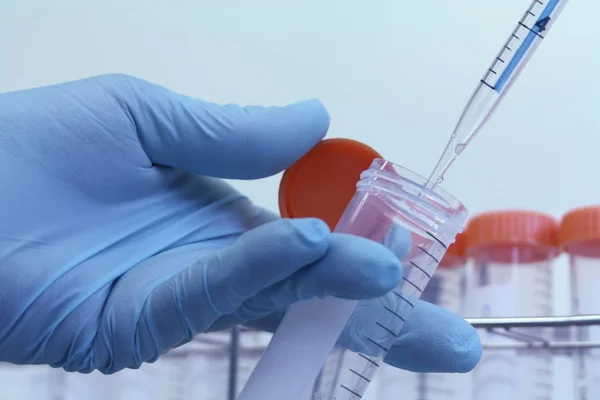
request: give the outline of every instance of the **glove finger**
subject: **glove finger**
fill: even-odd
[[[179,168],[197,174],[232,179],[253,179],[273,175],[290,166],[324,137],[329,127],[329,115],[319,100],[309,100],[281,107],[241,106],[232,104],[220,105],[182,95],[138,78],[122,75],[109,75],[102,78],[104,85],[110,86],[112,92],[123,101],[134,122],[141,145],[150,159],[157,164]]]
[[[405,296],[395,291],[377,299],[360,302],[338,341],[339,346],[371,356],[382,355],[381,349],[388,349],[391,334],[395,335],[397,339],[386,355],[385,361],[393,366],[415,372],[468,372],[477,364],[481,355],[481,347],[478,336],[474,328],[461,318],[437,306]],[[404,324],[388,310],[393,310],[399,315],[409,316]],[[407,299],[413,306],[409,307],[403,299]]]
[[[386,363],[398,368],[420,373],[433,372],[454,372],[465,373],[471,371],[481,359],[482,353],[482,346],[476,330],[462,318],[440,307],[424,301],[417,301],[410,317],[407,321],[394,345],[385,358]]]
[[[414,303],[415,307],[397,339],[385,358],[386,363],[397,368],[420,373],[465,373],[471,371],[480,361],[482,354],[482,347],[476,330],[462,318],[444,309],[426,302],[418,300]],[[282,310],[270,314],[260,319],[252,320],[245,324],[249,327],[274,333],[286,312]],[[342,335],[342,345],[361,348],[361,334],[357,337],[343,337],[350,335],[347,328]]]
[[[243,234],[231,246],[208,253],[204,251],[202,258],[151,288],[144,286],[140,287],[125,276],[121,285],[112,292],[110,302],[103,317],[102,338],[97,345],[97,368],[105,372],[114,372],[126,367],[135,367],[146,361],[154,359],[165,351],[188,341],[198,333],[206,330],[217,318],[237,310],[242,303],[260,291],[286,278],[325,255],[330,247],[331,235],[327,225],[319,219],[280,219],[265,224]],[[113,344],[122,344],[127,347],[119,349]],[[131,306],[125,308],[120,305],[126,302]],[[139,287],[137,294],[131,291]]]
[[[265,317],[277,310],[285,309],[290,305],[299,301],[316,297],[324,298],[330,296],[357,300],[377,298],[393,290],[402,280],[402,265],[397,255],[404,256],[410,249],[410,234],[398,235],[404,242],[395,241],[394,252],[376,242],[352,235],[333,233],[331,247],[325,256],[309,267],[300,270],[286,279],[266,288],[244,302],[233,315],[224,316],[216,322],[213,328],[217,329]]]
[[[206,291],[213,309],[217,311],[220,316],[233,312],[239,308],[241,304],[261,291],[287,278],[326,255],[331,245],[331,234],[325,223],[318,219],[309,218],[305,219],[281,219],[267,223],[245,233],[231,246],[220,252],[204,269],[204,276]],[[194,296],[194,289],[189,293]]]

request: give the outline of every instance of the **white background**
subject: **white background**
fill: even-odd
[[[175,2],[106,0],[101,2],[61,1],[49,2],[0,0],[0,92],[45,85],[110,72],[130,73],[187,94],[222,103],[281,104],[318,96],[333,116],[329,137],[349,137],[365,142],[389,159],[424,175],[431,171],[466,100],[528,4],[530,0],[432,0],[428,1],[386,0],[354,1],[328,0],[179,1]],[[474,213],[501,208],[523,208],[539,210],[558,217],[570,208],[599,202],[600,98],[600,3],[593,0],[577,0],[569,3],[491,122],[454,165],[443,185]],[[276,210],[279,175],[259,181],[234,183],[255,201]],[[567,313],[566,270],[562,258],[557,269],[557,314]],[[556,398],[570,399],[568,390]]]

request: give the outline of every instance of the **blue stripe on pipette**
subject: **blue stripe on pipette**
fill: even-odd
[[[554,10],[561,0],[550,0],[536,22],[532,27],[528,34],[503,72],[494,86],[495,92],[500,92],[516,69],[520,62],[527,52],[530,47],[538,36],[541,28],[536,24],[549,16],[554,12]]]

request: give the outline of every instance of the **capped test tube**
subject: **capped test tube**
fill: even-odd
[[[267,346],[271,338],[272,334],[267,332],[255,330],[240,330],[238,342],[235,353],[236,359],[236,364],[235,368],[230,368],[230,373],[235,374],[236,381],[235,384],[235,397],[236,399],[244,386]]]
[[[64,377],[68,373],[59,369],[54,369],[48,366],[38,365],[17,365],[5,362],[0,362],[0,399],[52,399],[63,398],[63,394],[69,389],[64,383]]]
[[[156,400],[185,399],[220,400],[237,398],[238,395],[267,345],[271,334],[255,330],[241,330],[237,328],[226,330],[197,335],[191,342],[172,350],[153,364],[144,364],[142,368],[154,367],[154,380],[138,386],[139,390],[152,384],[159,387],[141,398]],[[121,396],[117,399],[130,399],[137,396]]]
[[[600,206],[589,206],[569,211],[562,218],[560,226],[560,240],[563,251],[568,254],[570,267],[571,293],[571,311],[573,315],[600,314],[600,298],[598,287],[600,280]],[[573,357],[574,365],[574,400],[600,399],[600,349],[593,348],[591,349],[577,349]],[[577,341],[600,341],[600,327],[594,326],[574,327],[574,333]]]
[[[475,216],[466,228],[467,254],[473,262],[473,276],[469,304],[473,307],[470,313],[472,317],[518,317],[551,316],[553,308],[553,261],[558,253],[558,223],[550,216],[532,211],[498,211]],[[482,359],[473,372],[473,398],[491,400],[522,399],[553,399],[553,355],[537,350],[533,351],[525,349],[503,350],[485,350]],[[547,338],[550,333],[547,328],[528,328],[527,332],[507,331],[480,332],[482,343],[511,343],[539,338]]]
[[[197,335],[191,342],[172,350],[157,361],[160,369],[154,378],[160,382],[160,397],[153,397],[158,400],[198,398],[209,400],[223,400],[228,398],[230,372],[229,368],[231,345],[231,333],[227,330],[214,332]]]
[[[465,234],[458,234],[455,241],[450,247],[441,261],[435,275],[432,277],[421,298],[423,300],[440,306],[456,314],[463,316],[465,315],[466,275],[467,259],[465,253],[466,247]]]
[[[410,314],[415,300],[419,297],[446,251],[462,228],[467,212],[463,205],[439,187],[432,189],[425,188],[426,178],[380,158],[374,151],[361,143],[342,139],[330,139],[321,142],[284,174],[280,194],[280,206],[284,217],[313,217],[322,219],[337,233],[359,236],[381,243],[403,260],[404,272],[400,286],[384,297],[363,302],[331,297],[310,299],[291,306],[242,392],[239,399],[286,400],[326,399],[353,400],[361,398]],[[405,248],[409,238],[412,245],[407,256]]]

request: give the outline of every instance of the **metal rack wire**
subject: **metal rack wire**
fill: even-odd
[[[528,349],[567,353],[575,349],[581,349],[600,348],[600,341],[590,341],[578,339],[577,331],[572,328],[582,327],[600,326],[600,315],[578,315],[572,316],[531,317],[509,318],[478,318],[466,319],[475,328],[512,340],[506,342],[498,343],[482,343],[484,350]],[[539,334],[540,328],[547,328],[544,335]]]

